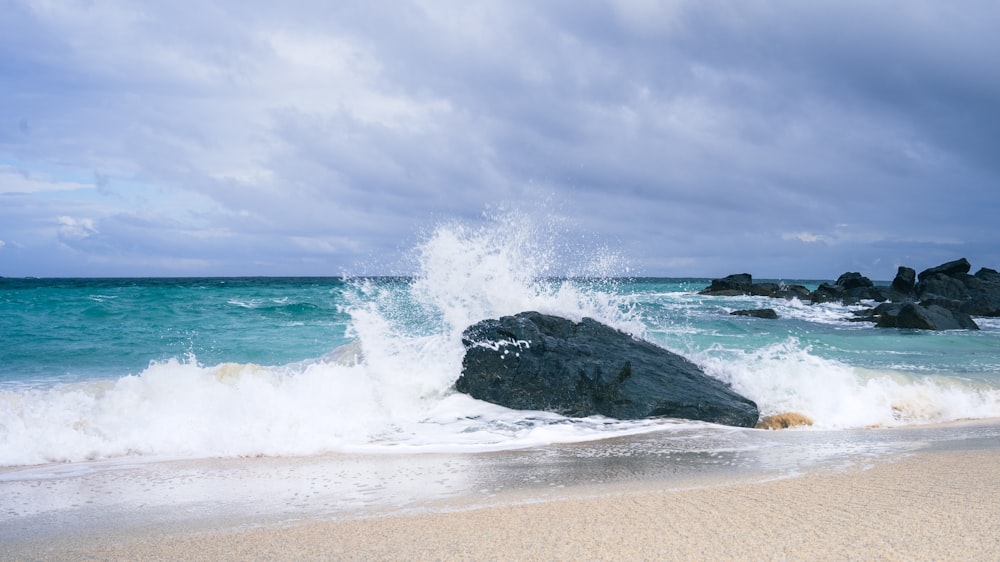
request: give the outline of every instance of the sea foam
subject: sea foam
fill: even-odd
[[[1000,417],[1000,388],[961,378],[910,373],[896,370],[863,368],[819,356],[797,338],[789,337],[785,341],[753,350],[709,350],[692,357],[711,375],[730,383],[738,391],[758,402],[763,416],[791,411],[800,412],[813,419],[818,429],[834,429],[895,426],[944,422],[962,419]]]
[[[473,228],[456,223],[437,227],[417,249],[418,273],[412,281],[361,279],[351,281],[343,309],[350,317],[349,335],[354,341],[317,359],[281,366],[229,363],[202,366],[194,355],[152,363],[142,372],[112,380],[85,381],[42,388],[0,390],[0,466],[108,458],[130,455],[183,456],[295,455],[334,451],[490,450],[646,431],[662,422],[621,422],[603,419],[571,420],[544,412],[514,412],[453,393],[452,385],[462,369],[461,330],[479,320],[533,309],[579,320],[589,315],[625,330],[640,331],[641,323],[630,314],[626,298],[567,280],[550,280],[553,238],[522,214],[504,213],[489,217],[485,226]]]

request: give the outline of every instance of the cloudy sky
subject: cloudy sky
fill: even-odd
[[[307,275],[405,273],[406,254],[434,225],[453,220],[475,225],[494,208],[519,208],[560,225],[567,239],[614,249],[635,275],[717,276],[746,270],[758,277],[834,278],[846,270],[890,280],[899,264],[920,269],[965,256],[977,267],[1000,267],[1000,2],[984,1],[614,1],[223,1],[186,4],[165,0],[0,0],[0,276]]]

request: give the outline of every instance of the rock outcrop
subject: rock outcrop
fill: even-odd
[[[747,295],[789,299],[798,298],[803,300],[808,298],[810,294],[809,290],[801,285],[765,282],[761,283],[753,283],[751,274],[745,273],[733,274],[720,279],[712,280],[710,286],[698,293],[702,295],[715,296],[738,296]]]
[[[729,275],[723,278],[712,280],[709,287],[699,293],[703,295],[718,296],[730,296],[749,295],[752,284],[752,275],[745,273]]]
[[[877,328],[897,328],[935,330],[951,330],[960,329],[979,330],[978,326],[970,316],[962,312],[950,310],[939,305],[907,302],[909,303],[884,303],[873,310]]]
[[[750,428],[758,421],[759,413],[755,403],[733,391],[728,385],[707,375],[686,358],[588,318],[577,323],[564,318],[532,312],[524,312],[516,315],[482,321],[464,330],[463,341],[466,348],[462,374],[455,384],[455,389],[476,398],[515,409],[549,411],[576,417],[599,415],[620,419],[635,419],[658,416],[697,420]]]
[[[889,327],[936,330],[957,329],[979,329],[972,317],[1000,317],[1000,271],[982,267],[974,276],[969,273],[971,266],[967,259],[961,258],[917,273],[911,268],[901,265],[889,286],[879,286],[858,272],[845,272],[833,283],[823,282],[812,293],[800,285],[788,286],[764,283],[752,283],[751,274],[739,274],[712,281],[711,285],[698,294],[717,296],[752,295],[791,298],[798,298],[814,303],[837,302],[845,304],[856,304],[863,301],[876,301],[884,304],[874,308],[856,312],[850,321],[873,321],[879,327]]]
[[[755,296],[765,296],[773,298],[783,298],[787,300],[795,299],[804,300],[808,299],[810,293],[808,289],[801,285],[790,285],[768,282],[759,282],[751,285],[749,294]]]
[[[889,288],[888,300],[895,302],[903,302],[910,301],[915,299],[916,291],[915,287],[916,281],[916,273],[914,269],[904,266],[899,266],[896,274]]]
[[[918,276],[918,281],[915,286],[916,297],[922,302],[931,302],[954,311],[974,316],[1000,317],[1000,272],[987,268],[982,268],[974,275],[968,274],[972,266],[964,257],[921,272]]]
[[[840,276],[834,284],[824,283],[809,295],[809,299],[813,302],[842,302],[846,304],[854,304],[863,300],[887,301],[886,291],[881,287],[876,287],[870,279],[857,272],[846,272]]]

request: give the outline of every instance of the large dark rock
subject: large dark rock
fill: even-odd
[[[811,293],[809,298],[813,303],[834,302],[841,302],[845,304],[855,304],[863,300],[886,301],[890,292],[882,287],[876,287],[870,279],[857,272],[846,272],[840,276],[834,284],[822,283],[816,290]]]
[[[752,281],[752,275],[745,273],[728,275],[725,278],[713,280],[708,288],[703,290],[698,294],[716,296],[733,296],[749,294],[751,289]]]
[[[968,300],[962,304],[960,311],[975,316],[1000,317],[1000,272],[989,268],[981,268],[973,277],[966,280],[972,294]]]
[[[845,289],[841,286],[824,282],[819,285],[818,288],[811,293],[809,298],[814,303],[820,303],[841,301],[844,297]]]
[[[971,269],[971,265],[965,257],[934,267],[926,269],[918,274],[918,280],[922,281],[926,278],[935,275],[939,275],[952,276],[958,274],[967,274]]]
[[[926,305],[909,302],[907,303],[885,303],[875,308],[875,313],[878,318],[876,326],[882,328],[901,328],[931,330],[945,330],[964,329],[979,330],[978,326],[967,314],[953,311],[937,304]]]
[[[915,296],[916,273],[914,269],[904,266],[899,266],[897,273],[890,286],[890,300],[897,302],[907,300],[912,300]]]
[[[518,315],[482,321],[464,330],[463,341],[466,348],[462,374],[455,384],[455,389],[476,398],[516,409],[549,411],[577,417],[597,414],[619,419],[635,419],[659,416],[698,420],[751,428],[760,416],[755,403],[733,391],[728,385],[707,375],[687,359],[588,318],[578,323],[560,317],[525,311]]]
[[[956,312],[977,316],[996,317],[1000,316],[1000,273],[988,268],[981,268],[974,276],[968,273],[971,267],[965,257],[924,271],[919,274],[915,289],[915,294],[921,303],[933,303]]]
[[[983,294],[974,296],[964,302],[962,302],[958,308],[959,311],[973,316],[990,317],[1000,317],[1000,293],[993,293],[991,294]]]
[[[968,289],[963,279],[948,276],[939,273],[928,276],[920,280],[916,286],[917,297],[921,300],[935,297],[941,297],[953,300],[962,301],[971,298]]]
[[[846,272],[837,279],[836,284],[843,287],[845,291],[857,288],[862,288],[873,287],[874,285],[872,281],[858,272]]]
[[[881,302],[888,300],[888,292],[884,287],[870,286],[865,286],[861,287],[855,287],[845,291],[844,304],[855,304],[863,300],[871,300]]]
[[[975,277],[983,281],[987,282],[1000,284],[1000,272],[992,269],[983,267],[975,274]]]

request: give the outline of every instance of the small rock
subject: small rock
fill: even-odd
[[[776,311],[770,308],[766,308],[762,309],[755,309],[737,310],[730,313],[730,315],[743,316],[748,316],[765,319],[777,319],[778,317]]]
[[[788,412],[784,413],[763,417],[755,426],[756,429],[765,429],[774,430],[806,425],[807,426],[813,425],[813,420],[805,415],[794,412]]]

